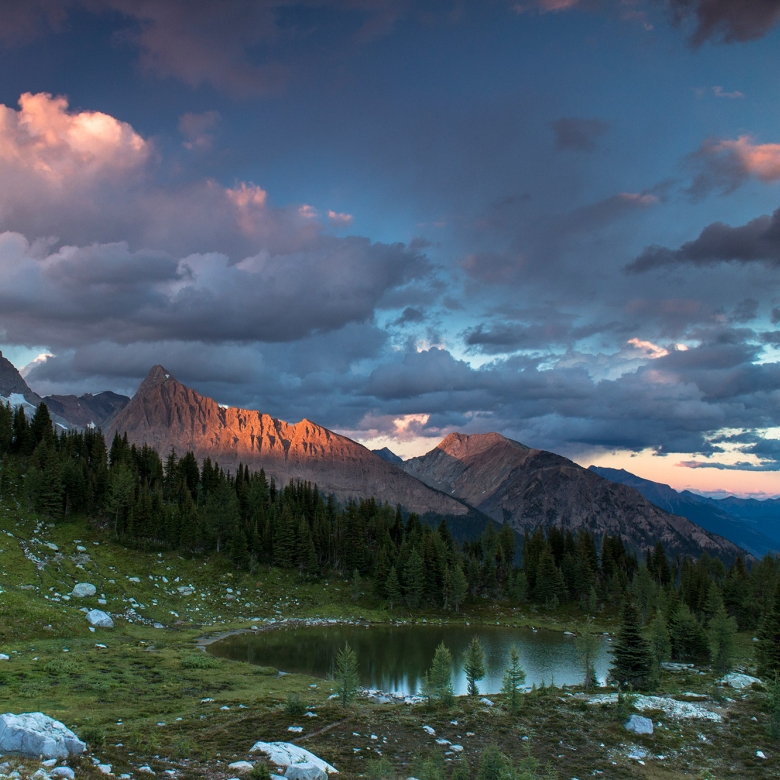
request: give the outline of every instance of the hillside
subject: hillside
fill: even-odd
[[[700,555],[704,550],[727,560],[733,559],[740,551],[738,546],[697,526],[685,518],[663,511],[649,501],[636,489],[613,483],[561,456],[529,447],[495,433],[480,435],[451,434],[426,455],[405,461],[403,467],[407,472],[433,487],[455,496],[500,522],[506,522],[519,531],[558,526],[574,531],[583,527],[599,538],[605,534],[619,534],[630,547],[642,553],[661,540],[669,554]]]
[[[40,403],[41,398],[31,390],[14,365],[0,353],[0,400],[5,401],[10,401],[15,405],[26,402],[26,404],[35,407]]]
[[[115,433],[127,434],[130,442],[139,445],[148,444],[164,455],[173,448],[180,454],[192,450],[199,462],[208,457],[235,472],[240,462],[254,470],[262,469],[280,485],[295,480],[310,481],[317,484],[322,493],[332,493],[342,500],[357,497],[372,498],[424,514],[429,513],[461,517],[470,511],[462,502],[434,490],[356,442],[305,419],[294,425],[256,411],[231,407],[227,408],[183,385],[161,366],[155,366],[141,385],[129,404],[108,423],[105,432],[109,442]]]
[[[613,482],[635,488],[651,502],[667,512],[685,517],[708,531],[721,535],[758,557],[763,557],[767,552],[780,549],[780,539],[777,535],[776,525],[780,512],[773,501],[766,508],[775,519],[775,528],[771,522],[762,519],[752,523],[729,511],[738,502],[752,501],[760,509],[762,503],[754,500],[728,499],[719,500],[697,495],[689,491],[677,491],[667,485],[644,479],[625,470],[591,466],[591,471]]]
[[[81,396],[69,395],[50,395],[43,398],[51,412],[60,416],[76,427],[85,427],[89,426],[100,427],[108,420],[126,406],[130,399],[126,396],[109,391],[105,391],[94,395],[90,393]]]

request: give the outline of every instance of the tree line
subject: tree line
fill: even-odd
[[[160,455],[150,447],[130,445],[126,436],[115,436],[108,448],[100,430],[56,431],[44,403],[29,420],[22,409],[0,404],[0,495],[13,497],[55,521],[80,513],[97,519],[124,545],[150,549],[173,549],[196,554],[224,553],[237,569],[252,569],[261,564],[296,570],[305,578],[337,572],[352,580],[356,597],[366,589],[393,609],[431,608],[457,611],[466,603],[490,598],[552,610],[569,603],[591,615],[607,606],[618,607],[629,594],[638,614],[641,632],[654,644],[656,656],[691,663],[729,654],[734,629],[756,631],[772,610],[780,578],[780,562],[771,554],[748,568],[740,557],[730,567],[704,553],[699,559],[669,558],[660,542],[640,560],[617,536],[605,535],[600,543],[586,530],[552,529],[525,532],[519,564],[513,529],[489,523],[478,539],[457,541],[443,519],[435,528],[412,513],[368,499],[340,504],[331,496],[322,495],[315,484],[300,482],[279,486],[263,472],[240,465],[234,475],[207,458],[199,465],[193,453]],[[713,650],[713,634],[720,635],[719,650]]]

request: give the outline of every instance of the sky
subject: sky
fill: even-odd
[[[224,404],[253,408],[293,422],[306,417],[373,447],[387,446],[404,457],[423,454],[449,433],[498,431],[525,444],[712,495],[780,496],[780,0],[220,0],[5,0],[0,6],[0,348],[38,393],[133,392],[152,366],[161,363],[184,383]]]

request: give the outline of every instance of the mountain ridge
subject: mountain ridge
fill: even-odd
[[[312,481],[324,493],[332,493],[342,500],[371,496],[422,514],[431,512],[444,515],[465,516],[471,511],[464,503],[431,488],[361,445],[307,419],[291,424],[255,410],[225,407],[178,382],[169,371],[159,365],[152,368],[129,403],[109,421],[105,429],[108,441],[116,433],[127,433],[129,441],[139,446],[148,444],[164,455],[173,448],[180,453],[192,451],[200,462],[208,457],[235,472],[240,462],[256,470],[262,468],[280,484],[295,480]]]
[[[636,489],[611,482],[557,454],[532,448],[496,433],[470,435],[453,433],[427,454],[404,462],[403,468],[429,485],[456,497],[496,520],[509,523],[518,532],[555,525],[575,531],[582,526],[602,537],[605,533],[619,534],[630,547],[643,553],[661,539],[669,554],[699,555],[704,551],[730,560],[742,553],[738,545],[701,528],[686,518],[668,513],[651,503]]]
[[[588,469],[613,482],[630,486],[638,490],[651,502],[665,511],[686,517],[694,523],[713,533],[723,536],[738,544],[757,557],[761,557],[768,552],[780,549],[780,520],[774,536],[757,525],[728,512],[728,499],[713,499],[687,491],[678,491],[668,485],[645,479],[623,469],[614,469],[606,467],[592,466]],[[778,518],[780,518],[780,509],[776,509]]]

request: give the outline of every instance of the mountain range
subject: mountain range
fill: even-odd
[[[425,483],[460,499],[499,522],[508,524],[519,532],[556,526],[576,532],[580,528],[587,529],[598,538],[606,534],[619,535],[635,550],[645,552],[660,539],[669,553],[698,556],[704,551],[725,558],[734,558],[740,550],[733,542],[702,529],[684,517],[667,512],[652,503],[634,488],[615,483],[557,454],[529,447],[496,433],[469,435],[452,433],[427,455],[404,461],[402,468]]]
[[[163,366],[154,366],[131,399],[111,392],[74,396],[36,396],[9,361],[0,356],[0,398],[33,405],[44,399],[57,422],[74,427],[101,426],[108,440],[118,433],[137,446],[148,444],[164,456],[174,448],[179,454],[191,450],[201,463],[206,457],[235,472],[240,462],[255,470],[262,469],[280,485],[298,479],[315,483],[323,493],[334,494],[340,501],[371,497],[429,517],[442,516],[458,527],[461,536],[474,536],[491,520],[507,524],[519,533],[541,527],[585,528],[599,539],[606,534],[619,534],[627,546],[642,555],[660,539],[669,553],[697,556],[705,551],[731,561],[740,553],[740,547],[717,533],[733,530],[733,526],[701,527],[676,508],[659,506],[634,485],[622,484],[556,454],[529,447],[495,433],[468,435],[453,433],[426,455],[405,461],[386,448],[375,452],[307,419],[291,424],[254,410],[226,407],[178,382]],[[746,536],[749,552],[760,555],[764,547]],[[757,511],[752,505],[743,511]]]
[[[625,470],[591,466],[591,471],[614,482],[635,488],[655,505],[671,513],[683,516],[705,529],[730,539],[757,557],[761,557],[768,552],[780,550],[780,499],[770,499],[759,501],[755,499],[742,499],[731,496],[723,499],[714,499],[687,491],[678,491],[667,485],[644,479]]]

